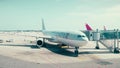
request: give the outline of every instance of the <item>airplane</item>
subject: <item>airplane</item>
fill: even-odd
[[[77,55],[78,57],[79,52],[79,50],[78,52],[79,47],[87,45],[87,44],[89,41],[87,37],[83,32],[78,30],[78,31],[73,30],[75,31],[52,31],[46,30],[43,18],[42,21],[42,28],[41,32],[44,34],[40,36],[30,35],[19,35],[22,36],[28,37],[26,36],[31,37],[35,37],[36,39],[35,44],[36,42],[36,46],[40,48],[40,47],[44,47],[47,45],[43,44],[47,41],[46,40],[50,42],[61,44],[60,46],[66,45],[67,46],[75,47],[74,53],[76,57]],[[12,35],[11,33],[10,35]],[[16,35],[18,35],[17,33]]]
[[[86,23],[85,26],[86,26],[86,30],[89,31],[93,31],[93,30],[90,25]],[[107,30],[105,26],[104,27],[104,31],[106,31]]]
[[[74,53],[76,57],[77,55],[78,57],[79,50],[78,52],[79,47],[87,45],[88,41],[89,41],[86,35],[81,31],[50,31],[46,30],[43,18],[42,20],[42,31],[43,35],[44,36],[38,37],[37,42],[36,42],[38,47],[45,46],[44,44],[45,40],[47,40],[51,42],[62,44],[73,47],[75,47]]]

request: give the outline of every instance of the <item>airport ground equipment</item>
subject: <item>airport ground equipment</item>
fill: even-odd
[[[119,32],[118,28],[116,31],[114,28],[114,35],[116,38],[114,40],[114,53],[119,53],[119,35],[118,30]]]
[[[100,49],[99,46],[100,34],[100,33],[97,28],[96,32],[93,32],[93,40],[97,41],[96,42],[96,47],[94,48],[99,49]]]
[[[99,48],[99,46],[98,42],[99,42],[103,45],[108,49],[111,51],[109,52],[119,53],[119,37],[118,28],[116,31],[114,28],[114,40],[110,42],[115,43],[112,45],[110,45],[108,41],[107,43],[104,39],[97,38],[99,39],[93,39],[96,40],[97,45],[96,46],[96,50],[98,45]],[[100,36],[101,35],[97,34],[93,36],[100,37]],[[98,30],[96,32],[100,33],[98,31]]]
[[[119,35],[120,34],[118,29],[116,30],[114,29],[114,31],[112,32],[112,34],[110,34],[110,36],[112,36],[112,38],[111,39],[109,39],[110,41],[109,42],[107,38],[104,38],[105,37],[104,34],[101,33],[100,31],[98,31],[98,29],[96,31],[87,31],[86,34],[88,38],[90,41],[96,41],[96,47],[95,47],[96,49],[100,49],[99,44],[100,43],[105,46],[106,48],[109,49],[109,51],[114,53],[119,53],[119,37],[120,35]],[[110,42],[114,44],[110,44]],[[105,31],[104,31],[105,32]],[[109,35],[109,34],[108,34]]]

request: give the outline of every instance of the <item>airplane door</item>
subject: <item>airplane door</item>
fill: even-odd
[[[91,31],[89,31],[89,40],[92,41],[93,39],[93,32]]]

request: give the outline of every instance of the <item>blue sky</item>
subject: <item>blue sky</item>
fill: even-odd
[[[41,18],[45,18],[44,19],[46,27],[46,29],[51,30],[85,30],[85,23],[86,23],[90,24],[93,28],[94,29],[98,29],[96,28],[103,29],[104,24],[105,25],[107,29],[112,29],[116,28],[116,29],[120,27],[120,0],[0,0],[0,30],[37,30],[41,29]]]

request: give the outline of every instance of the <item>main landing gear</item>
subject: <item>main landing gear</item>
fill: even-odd
[[[75,52],[74,50],[75,57],[78,57],[79,51],[78,52],[79,47],[75,47]]]
[[[98,41],[99,42],[97,39],[96,44],[95,50],[96,49],[100,49],[99,45]]]

